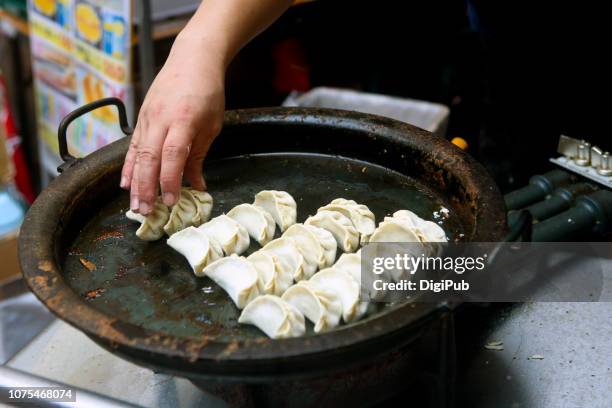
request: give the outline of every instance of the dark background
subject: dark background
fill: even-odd
[[[279,105],[291,89],[305,90],[317,86],[335,86],[444,103],[452,108],[447,137],[459,136],[469,141],[468,151],[488,168],[504,192],[523,186],[529,176],[551,169],[547,159],[555,155],[559,134],[585,139],[607,150],[612,149],[608,128],[610,53],[609,13],[602,2],[582,2],[451,0],[401,1],[318,0],[293,7],[269,29],[244,48],[230,67],[227,78],[227,108]],[[31,72],[27,63],[17,73],[4,66],[4,72],[16,86],[9,90],[16,103],[14,112],[25,112],[24,106],[33,106]],[[34,129],[34,118],[31,112],[17,119],[33,178],[38,176]],[[25,38],[3,54],[12,59],[28,60],[29,46]],[[174,39],[165,39],[155,43],[156,69],[161,68]],[[134,48],[135,73],[138,73],[138,48]],[[136,76],[137,106],[142,98]]]
[[[594,7],[584,2],[568,5],[540,2],[428,0],[419,2],[385,1],[319,1],[294,7],[269,30],[244,49],[231,67],[228,76],[227,100],[228,108],[279,104],[286,96],[280,79],[290,63],[305,71],[310,86],[335,86],[426,100],[446,104],[452,109],[447,137],[461,136],[468,141],[471,153],[487,166],[503,190],[521,187],[531,175],[550,169],[547,159],[556,155],[556,144],[560,134],[586,139],[607,149],[611,148],[607,125],[608,91],[603,88],[609,81],[604,30],[606,14],[601,6]]]

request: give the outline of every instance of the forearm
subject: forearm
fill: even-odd
[[[274,22],[291,4],[293,0],[204,0],[188,24],[179,36],[180,40],[188,43],[194,47],[199,47],[221,64],[221,68],[225,69],[231,60],[244,45]],[[200,51],[194,48],[194,52]]]
[[[205,190],[205,185],[202,172],[202,163],[212,142],[219,132],[223,123],[224,101],[224,78],[227,65],[244,45],[278,18],[291,5],[291,0],[203,0],[197,12],[177,38],[166,62],[149,89],[142,105],[122,172],[121,187],[130,189],[130,208],[144,215],[150,214],[157,196],[158,186],[161,186],[164,205],[173,206],[180,195],[180,188],[183,174],[194,189]]]

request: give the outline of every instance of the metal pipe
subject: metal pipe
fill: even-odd
[[[555,189],[549,198],[531,205],[531,206],[524,208],[532,214],[534,221],[542,221],[568,209],[579,195],[586,193],[592,192],[596,189],[589,183],[579,183]],[[508,213],[508,224],[513,226],[521,212],[513,210]]]
[[[597,233],[604,233],[609,232],[612,222],[612,191],[604,190],[600,190],[591,194],[580,196],[577,198],[574,206],[568,210],[546,220],[534,225],[533,232],[533,241],[547,242],[554,241],[564,241],[569,237],[573,237],[579,234],[590,232]]]
[[[150,0],[141,0],[142,14],[141,20],[139,28],[138,39],[140,70],[140,79],[143,98],[152,83],[154,76],[154,54],[152,32],[152,9]]]
[[[504,198],[508,210],[516,210],[524,208],[526,206],[542,200],[548,195],[552,193],[555,188],[568,184],[572,181],[573,177],[570,173],[556,169],[541,175],[536,175],[530,178],[528,185],[524,187],[506,194]]]
[[[107,407],[116,407],[120,408],[131,407],[139,407],[136,405],[132,404],[101,395],[90,391],[61,383],[53,381],[18,370],[6,366],[0,365],[0,387],[5,388],[36,387],[54,387],[66,389],[70,389],[76,394],[76,402],[57,402],[42,400],[32,400],[31,403],[41,407],[98,407],[102,408]]]

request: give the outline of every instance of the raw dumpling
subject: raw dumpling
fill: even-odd
[[[409,210],[399,210],[393,214],[393,218],[402,219],[406,219],[410,221],[416,230],[416,233],[423,242],[447,242],[446,234],[442,228],[434,222],[425,220]]]
[[[243,253],[249,247],[250,241],[248,233],[246,229],[236,221],[226,215],[221,215],[214,218],[208,222],[197,227],[206,233],[210,238],[218,242],[226,255]]]
[[[386,217],[384,221],[380,223],[367,242],[421,242],[414,228],[409,220],[391,217]]]
[[[221,248],[217,242],[209,239],[207,235],[202,231],[195,227],[191,226],[173,234],[170,238],[167,239],[167,244],[185,257],[192,268],[196,276],[204,276],[203,269],[209,264],[224,256]]]
[[[348,253],[342,254],[338,260],[334,265],[334,268],[338,269],[348,274],[359,284],[361,284],[361,251],[354,253]]]
[[[361,250],[355,253],[343,253],[333,267],[342,271],[350,275],[353,279],[359,285],[362,298],[377,299],[382,292],[375,289],[373,284],[374,280],[381,279],[381,277],[373,274],[368,278],[362,279],[361,254]],[[367,302],[361,300],[359,308],[367,308]]]
[[[323,207],[319,208],[318,212],[323,211],[337,211],[349,218],[358,232],[363,235],[371,235],[376,227],[374,215],[366,205],[359,204],[352,200],[349,200],[342,198],[332,200],[331,203]]]
[[[317,237],[320,244],[323,250],[324,256],[323,263],[319,264],[319,269],[323,269],[330,266],[334,264],[336,258],[337,252],[337,243],[335,239],[332,234],[328,231],[322,228],[317,227],[313,225],[308,225],[304,224],[305,227],[314,233]]]
[[[169,217],[169,210],[160,200],[156,200],[152,212],[146,217],[138,213],[135,213],[130,210],[126,212],[126,217],[131,220],[136,221],[141,223],[141,225],[136,232],[136,236],[145,241],[154,241],[160,239],[164,234],[164,226],[167,222]]]
[[[302,281],[287,290],[282,297],[283,300],[292,305],[314,324],[314,329],[315,333],[326,331],[338,326],[342,313],[342,303],[334,291],[327,290],[309,281]]]
[[[282,295],[293,283],[293,276],[290,274],[284,274],[281,266],[276,256],[271,253],[259,250],[250,255],[247,260],[253,264],[259,275],[259,287],[261,293],[277,295],[278,296]]]
[[[130,210],[126,211],[125,216],[130,220],[135,221],[141,224],[146,220],[146,217],[139,213],[137,213],[133,212],[130,208]]]
[[[227,213],[228,217],[232,218],[244,227],[248,232],[251,238],[257,241],[262,246],[268,243],[273,238],[275,231],[275,222],[271,215],[260,207],[250,204],[242,204],[235,207]]]
[[[338,296],[342,304],[342,312],[343,320],[348,323],[359,318],[365,313],[367,305],[361,304],[359,297],[360,289],[358,283],[348,274],[339,269],[331,267],[323,270],[315,274],[309,281],[309,282],[333,292]]]
[[[243,257],[233,255],[220,259],[204,267],[204,275],[207,276],[224,289],[239,309],[242,309],[260,294],[258,287],[258,274],[254,266]]]
[[[166,233],[170,236],[175,233],[190,226],[199,225],[198,213],[202,211],[198,206],[192,194],[187,189],[183,188],[180,193],[180,197],[171,210],[168,221],[163,228]]]
[[[281,232],[283,232],[290,226],[296,223],[297,212],[296,209],[296,202],[290,194],[284,191],[268,190],[264,190],[255,195],[254,205],[261,208],[269,213],[279,227]]]
[[[289,276],[293,279],[301,278],[305,272],[303,271],[304,265],[304,259],[293,240],[281,237],[272,241],[262,248],[261,250],[269,253],[275,256],[278,260],[284,276]]]
[[[331,233],[336,240],[339,247],[345,252],[353,252],[358,248],[359,242],[359,234],[353,225],[350,219],[338,212],[325,210],[317,212],[317,214],[308,218],[305,223],[307,225],[311,225],[325,229]]]
[[[325,265],[326,261],[324,250],[316,234],[309,228],[302,224],[294,224],[283,234],[283,238],[288,238],[293,240],[304,259],[303,275],[294,277],[296,281],[309,278],[319,269],[320,265]]]
[[[305,321],[304,317],[297,309],[280,298],[272,295],[262,295],[248,304],[241,314],[238,321],[240,323],[254,325],[264,332],[268,337],[275,339],[298,337],[305,333]]]
[[[194,226],[198,226],[208,221],[211,215],[213,203],[213,199],[211,195],[207,192],[203,192],[198,190],[184,188],[183,190],[191,195],[196,205],[196,213],[194,219]]]

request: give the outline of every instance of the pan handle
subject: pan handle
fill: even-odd
[[[69,153],[67,142],[67,131],[69,126],[74,120],[87,113],[104,106],[113,105],[117,108],[119,116],[119,121],[122,132],[126,135],[131,135],[133,131],[128,122],[126,108],[124,104],[119,98],[113,97],[108,97],[84,105],[71,112],[62,119],[58,129],[58,137],[59,151],[61,158],[65,161],[57,169],[60,173],[74,164],[80,159],[76,158]]]

